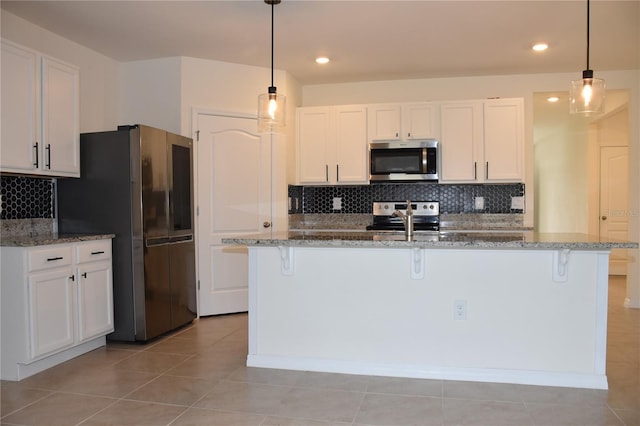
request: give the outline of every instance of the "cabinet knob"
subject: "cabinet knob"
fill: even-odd
[[[87,277],[87,272],[85,272],[81,274],[82,277],[86,279]]]
[[[73,275],[68,278],[72,281],[75,281],[75,275]]]
[[[600,218],[604,221],[607,220],[607,216],[604,216],[604,215]]]
[[[271,227],[272,224],[270,223],[272,222],[266,221],[264,223],[263,221],[263,226],[264,228],[268,228]]]

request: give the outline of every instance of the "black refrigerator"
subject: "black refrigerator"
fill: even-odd
[[[128,341],[146,341],[189,323],[196,317],[196,284],[193,206],[193,139],[144,125],[119,126],[117,131],[80,134],[81,178],[59,179],[57,183],[57,216],[59,233],[115,233],[113,242],[114,332],[106,337],[111,340]]]

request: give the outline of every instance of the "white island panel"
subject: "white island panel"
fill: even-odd
[[[554,257],[560,255],[560,250],[419,248],[299,247],[250,246],[250,307],[249,366],[361,374],[601,388],[607,388],[605,369],[608,250],[568,251],[566,280],[554,280]],[[466,301],[466,320],[454,319],[454,301]],[[416,255],[425,277],[417,279],[411,268],[416,268]],[[288,269],[283,267],[283,256],[291,262]]]

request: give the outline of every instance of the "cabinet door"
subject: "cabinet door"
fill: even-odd
[[[402,112],[402,119],[403,123],[402,127],[403,137],[408,140],[417,139],[425,139],[432,138],[439,139],[439,126],[437,114],[437,106],[430,103],[418,103],[416,104],[409,104],[403,105]]]
[[[1,46],[1,123],[1,133],[0,172],[33,173],[37,172],[39,159],[37,155],[41,144],[38,134],[39,129],[38,72],[37,54],[32,51],[16,46],[3,40]]]
[[[332,126],[331,113],[331,108],[327,107],[314,107],[310,108],[299,108],[297,114],[298,180],[300,184],[327,184],[329,181],[329,148],[332,143],[331,126]]]
[[[482,156],[482,139],[483,135],[482,112],[482,102],[461,102],[457,103],[443,103],[440,110],[441,118],[441,142],[440,146],[441,158],[441,182],[478,182],[483,180],[484,170]]]
[[[43,152],[42,165],[44,173],[59,176],[80,177],[79,156],[79,70],[72,66],[50,58],[42,57],[42,134]]]
[[[367,145],[367,108],[359,106],[335,107],[335,159],[336,164],[335,175],[335,182],[339,184],[368,184]]]
[[[72,268],[64,268],[49,272],[30,275],[28,282],[29,312],[30,353],[31,360],[49,354],[74,345],[74,318],[75,314],[74,303],[74,278]]]
[[[398,105],[372,105],[368,107],[369,113],[369,117],[368,132],[369,140],[396,140],[400,139],[401,116],[401,107]]]
[[[484,155],[487,181],[498,182],[519,182],[523,180],[523,141],[524,137],[523,122],[523,99],[498,99],[485,101],[484,108]]]
[[[90,339],[94,337],[104,335],[112,332],[114,328],[113,315],[112,267],[110,260],[109,262],[100,262],[88,265],[78,267],[77,274],[78,337],[79,343]]]

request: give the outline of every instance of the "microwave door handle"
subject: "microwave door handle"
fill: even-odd
[[[425,174],[428,172],[427,155],[427,148],[423,148],[422,151],[422,173]]]

